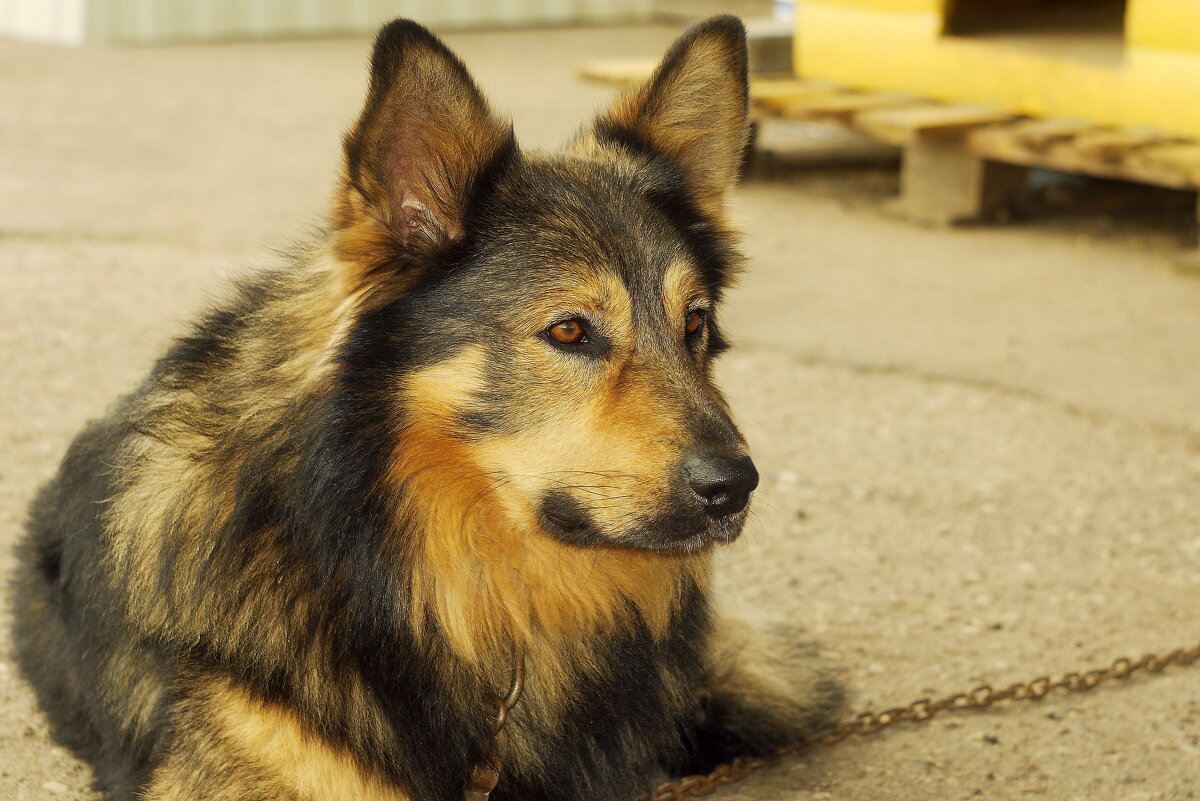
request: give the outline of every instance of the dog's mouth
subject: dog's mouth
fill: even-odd
[[[688,508],[669,508],[613,533],[607,533],[598,523],[586,507],[561,488],[545,492],[538,506],[538,521],[546,533],[564,543],[579,546],[620,546],[653,551],[695,551],[716,543],[727,544],[736,540],[743,530],[747,516],[747,508],[734,514],[718,518]]]
[[[539,521],[544,529],[552,536],[566,543],[576,545],[599,545],[604,539],[591,516],[584,507],[564,490],[552,490],[544,495],[539,505]]]

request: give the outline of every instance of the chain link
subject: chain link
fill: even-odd
[[[718,766],[711,773],[691,776],[661,785],[647,801],[682,801],[687,798],[708,795],[723,785],[741,780],[755,770],[776,765],[782,756],[801,755],[820,745],[834,745],[852,737],[869,735],[900,723],[927,721],[947,710],[983,709],[1002,702],[1040,700],[1053,691],[1086,692],[1109,680],[1125,680],[1140,672],[1156,674],[1168,667],[1189,665],[1200,658],[1200,645],[1185,649],[1176,649],[1164,655],[1147,654],[1135,661],[1125,657],[1118,658],[1107,667],[1080,672],[1069,672],[1056,679],[1046,675],[1024,682],[1017,682],[1000,689],[984,684],[966,692],[960,692],[939,699],[921,698],[905,706],[878,712],[871,711],[860,714],[848,721],[832,725],[817,733],[805,744],[782,749],[778,756],[762,758],[742,757]]]

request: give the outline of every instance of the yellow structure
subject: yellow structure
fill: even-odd
[[[1018,114],[1076,118],[1104,125],[1154,129],[1166,134],[1200,139],[1200,0],[801,0],[798,11],[795,61],[800,77],[829,80],[855,88],[899,90],[942,100],[982,104]]]

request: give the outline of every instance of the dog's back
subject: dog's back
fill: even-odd
[[[118,415],[89,425],[73,442],[55,478],[40,491],[30,508],[28,532],[19,546],[19,568],[13,582],[15,652],[33,685],[58,737],[94,764],[110,789],[130,793],[141,783],[149,754],[153,751],[162,694],[165,688],[156,658],[123,621],[121,595],[102,575],[105,500],[115,495],[117,479],[108,461],[130,431]]]

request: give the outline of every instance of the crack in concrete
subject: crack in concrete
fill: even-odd
[[[932,384],[941,384],[971,389],[983,393],[1003,396],[1049,407],[1070,416],[1102,424],[1114,424],[1146,430],[1163,437],[1181,440],[1192,448],[1200,450],[1200,431],[1189,426],[1136,418],[1117,412],[1079,405],[1032,389],[974,377],[924,370],[909,365],[861,362],[809,353],[798,353],[783,349],[753,344],[739,344],[736,352],[750,355],[761,354],[782,357],[794,364],[805,367],[835,369],[853,373],[884,376],[897,376]]]

